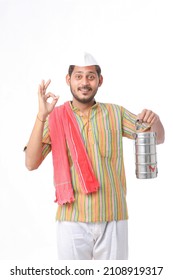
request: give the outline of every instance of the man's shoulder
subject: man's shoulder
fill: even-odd
[[[122,110],[122,106],[117,104],[111,103],[106,103],[98,102],[98,103],[101,109],[102,107],[103,111],[104,109],[107,110],[117,110],[115,111],[120,110],[121,111]]]

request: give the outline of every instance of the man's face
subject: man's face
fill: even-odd
[[[86,104],[92,101],[97,92],[99,86],[101,86],[103,80],[102,76],[98,77],[98,75],[96,71],[95,66],[89,66],[81,67],[75,66],[71,76],[71,78],[68,74],[66,77],[67,84],[69,85],[74,99],[81,103]]]

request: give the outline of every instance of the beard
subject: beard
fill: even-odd
[[[86,104],[91,102],[94,98],[98,90],[98,87],[94,90],[91,95],[87,96],[87,94],[83,97],[79,97],[73,90],[70,84],[70,89],[73,96],[77,101],[83,104]],[[80,90],[87,90],[92,91],[92,90],[93,89],[88,86],[84,86],[77,89]]]

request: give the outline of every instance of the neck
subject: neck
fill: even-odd
[[[72,103],[74,107],[76,107],[82,112],[85,114],[87,114],[90,108],[95,104],[95,100],[94,99],[89,102],[85,104],[86,103],[82,103],[77,100],[73,98],[73,99]]]

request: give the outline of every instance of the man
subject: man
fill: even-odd
[[[56,192],[56,200],[59,204],[57,214],[57,229],[58,251],[59,259],[117,259],[126,260],[128,257],[128,232],[127,223],[128,217],[126,201],[126,183],[123,159],[122,138],[124,136],[132,139],[135,131],[135,123],[138,118],[144,123],[141,128],[141,131],[155,131],[157,134],[157,144],[164,143],[164,128],[157,114],[149,110],[145,109],[137,116],[131,113],[123,107],[113,104],[96,103],[95,98],[98,88],[103,84],[103,78],[101,74],[101,69],[95,59],[91,54],[85,53],[81,61],[74,62],[74,65],[69,66],[69,71],[66,77],[66,81],[69,86],[73,97],[71,102],[66,102],[64,105],[55,107],[59,98],[52,93],[45,93],[51,81],[49,79],[46,83],[42,81],[38,88],[39,107],[37,116],[33,130],[26,149],[26,165],[29,170],[37,169],[48,153],[52,150],[54,170],[54,177]],[[49,103],[47,101],[51,97],[53,102]]]

